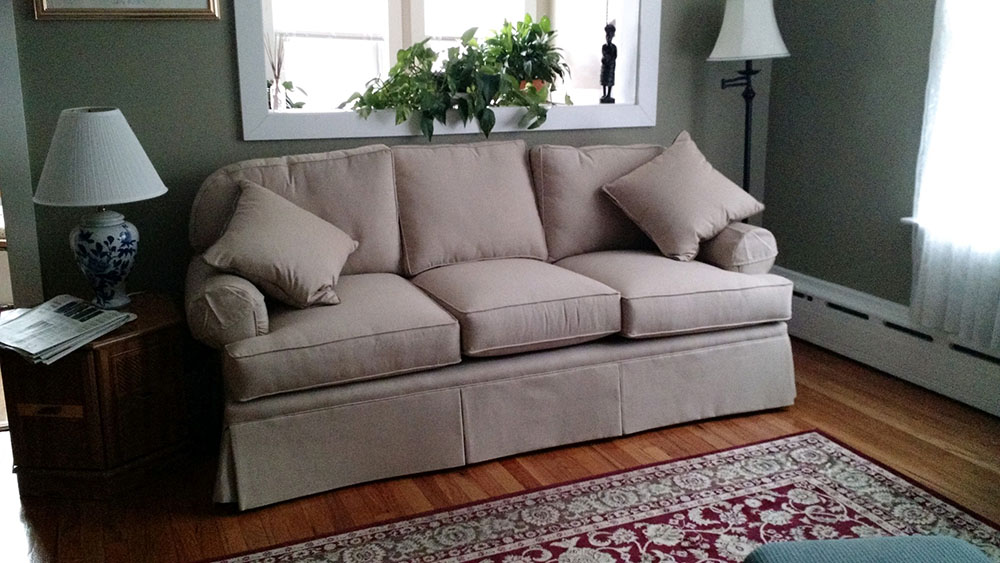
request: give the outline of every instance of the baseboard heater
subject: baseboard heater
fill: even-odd
[[[947,334],[915,325],[910,321],[908,307],[861,292],[776,266],[772,272],[794,281],[793,314],[789,324],[789,333],[794,336],[1000,417],[1000,358],[988,353],[954,341]]]

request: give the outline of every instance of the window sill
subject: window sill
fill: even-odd
[[[260,111],[243,113],[244,140],[249,140],[387,137],[421,135],[415,119],[400,125],[395,125],[395,113],[391,110],[374,111],[366,120],[353,111],[315,112],[304,110],[272,111],[264,109]],[[550,107],[547,120],[538,130],[596,129],[630,127],[650,127],[656,125],[655,104],[650,110],[639,105],[600,105],[574,106],[558,105]],[[512,132],[525,130],[517,125],[526,110],[518,107],[498,107],[494,109],[497,120],[493,132]],[[474,119],[464,125],[456,112],[450,112],[447,125],[435,122],[434,135],[481,134]]]

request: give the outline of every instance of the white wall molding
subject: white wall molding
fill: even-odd
[[[795,283],[792,319],[788,322],[790,334],[987,412],[1000,416],[1000,360],[956,344],[947,334],[916,325],[910,321],[908,307],[848,288],[776,266],[773,273],[786,277]]]
[[[0,132],[0,185],[8,245],[8,257],[12,277],[11,281],[14,303],[18,306],[34,306],[43,300],[42,283],[34,205],[32,201],[32,186],[27,141],[27,135],[13,9],[12,3],[0,2],[0,52],[5,53],[0,59]]]

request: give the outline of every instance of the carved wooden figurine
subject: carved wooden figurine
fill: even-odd
[[[600,103],[615,103],[615,99],[611,95],[612,88],[615,82],[614,78],[617,55],[617,47],[612,43],[616,30],[615,22],[613,21],[605,26],[606,42],[602,47],[602,52],[600,82],[603,88],[603,94],[600,99]]]

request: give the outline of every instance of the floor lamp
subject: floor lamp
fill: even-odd
[[[753,101],[755,93],[752,87],[752,77],[761,71],[753,68],[752,60],[785,57],[790,55],[783,41],[778,28],[773,7],[773,0],[727,0],[721,29],[715,47],[707,60],[712,61],[722,61],[745,60],[745,69],[738,72],[738,77],[721,80],[722,89],[743,86],[745,109],[744,162],[742,187],[749,192],[752,119]]]

